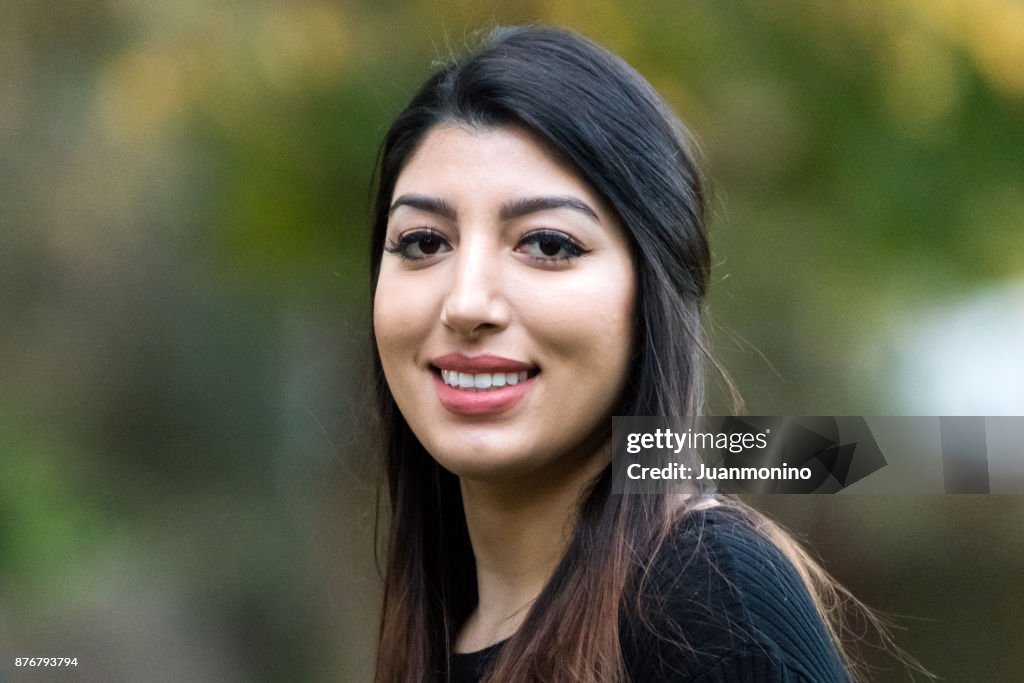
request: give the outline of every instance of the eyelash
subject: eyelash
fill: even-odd
[[[546,264],[564,262],[588,254],[589,250],[584,249],[580,244],[570,237],[562,233],[549,230],[538,230],[522,237],[516,247],[530,243],[539,245],[542,240],[551,240],[558,244],[560,250],[566,250],[567,256],[529,256],[532,260]]]
[[[555,242],[558,246],[560,251],[565,250],[566,256],[528,256],[532,261],[546,265],[559,264],[585,255],[590,252],[569,236],[559,232],[550,230],[539,230],[523,236],[517,244],[517,251],[522,246],[528,244],[539,244],[543,240],[549,240]],[[389,241],[384,248],[386,252],[396,254],[403,260],[410,261],[421,261],[435,254],[411,255],[410,250],[422,240],[430,238],[437,239],[443,245],[447,245],[447,241],[440,232],[432,228],[423,228],[410,231],[401,235],[397,241]]]
[[[439,231],[431,228],[424,228],[410,231],[401,235],[397,241],[389,241],[384,248],[386,252],[399,255],[402,260],[415,261],[423,260],[433,254],[418,256],[413,256],[409,254],[409,250],[417,243],[426,238],[433,238],[444,244],[448,243]]]

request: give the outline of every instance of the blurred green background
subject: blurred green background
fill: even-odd
[[[373,555],[374,463],[355,435],[369,407],[365,374],[368,335],[367,208],[374,157],[386,127],[436,61],[465,46],[475,30],[499,23],[550,22],[577,29],[625,57],[661,91],[700,139],[714,193],[713,339],[754,415],[1024,414],[1024,3],[1014,0],[810,0],[469,2],[44,0],[0,5],[0,657],[0,678],[44,679],[11,667],[14,656],[77,656],[81,665],[68,680],[181,681],[366,680],[371,670],[378,594]],[[898,642],[947,681],[1017,681],[1024,669],[1024,496],[767,497],[755,500],[810,542],[830,570],[869,604],[899,616]],[[890,669],[877,680],[907,680]]]

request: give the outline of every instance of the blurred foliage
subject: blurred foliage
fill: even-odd
[[[377,603],[372,556],[372,468],[351,434],[366,408],[367,212],[371,171],[386,127],[436,60],[463,49],[477,31],[499,23],[549,22],[575,28],[620,54],[650,79],[699,136],[714,194],[713,341],[755,414],[896,414],[926,411],[1024,413],[1024,366],[1019,358],[961,380],[950,392],[932,383],[967,357],[984,365],[990,340],[1012,349],[1024,306],[1012,310],[1024,267],[1024,4],[1016,0],[821,1],[452,2],[48,0],[0,8],[0,652],[82,656],[88,680],[361,680],[368,671]],[[832,569],[873,605],[931,621],[910,625],[906,647],[948,680],[1012,680],[1024,662],[1011,646],[1020,627],[1023,510],[1019,496],[956,501],[900,499],[764,500],[761,504],[810,534]],[[935,345],[948,321],[966,319],[972,344]],[[982,316],[960,314],[978,301],[1008,302]]]

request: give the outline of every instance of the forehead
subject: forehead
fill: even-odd
[[[518,126],[474,128],[452,124],[439,124],[428,132],[399,175],[392,198],[410,192],[469,199],[497,196],[568,193],[578,195],[600,205],[597,195],[582,178],[563,162],[534,134]]]

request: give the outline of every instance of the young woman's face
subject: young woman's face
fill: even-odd
[[[550,154],[533,135],[515,126],[480,130],[441,125],[429,132],[396,181],[374,305],[375,336],[386,379],[403,416],[430,454],[451,472],[472,479],[500,480],[537,473],[567,459],[607,457],[593,437],[605,429],[628,372],[635,293],[634,267],[623,229],[589,186]]]

